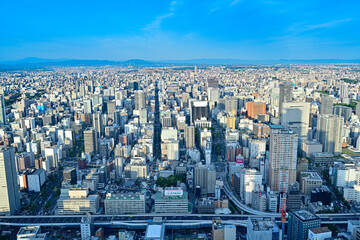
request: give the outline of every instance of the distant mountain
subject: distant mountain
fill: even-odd
[[[359,64],[360,60],[356,59],[352,60],[334,59],[319,59],[307,60],[291,59],[269,60],[252,60],[230,59],[198,59],[176,60],[164,60],[150,61],[139,59],[133,59],[125,61],[97,60],[60,59],[45,59],[33,57],[12,61],[0,62],[0,71],[28,69],[40,69],[49,67],[64,66],[97,66],[95,67],[104,66],[130,66],[134,67],[157,66],[173,66],[186,65],[190,66],[197,65],[258,65],[265,64],[269,65],[278,64],[335,64],[337,63],[342,64]]]
[[[88,60],[66,59],[45,59],[32,57],[13,61],[0,62],[0,69],[12,70],[25,69],[34,69],[50,67],[63,66],[110,66],[135,66],[133,67],[142,66],[154,66],[160,64],[158,63],[152,62],[139,59],[133,59],[125,61],[98,60]]]

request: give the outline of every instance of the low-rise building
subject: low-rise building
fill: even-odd
[[[74,189],[70,189],[68,192],[68,196],[60,196],[60,197],[57,202],[58,210],[58,214],[80,214],[89,213],[96,214],[99,208],[99,199],[100,199],[98,195],[89,195],[87,189],[80,188],[76,188]]]
[[[181,188],[165,188],[163,192],[157,192],[155,195],[155,213],[189,213],[189,206],[188,193],[186,192]]]
[[[130,214],[145,213],[145,197],[143,194],[137,193],[115,194],[108,193],[104,201],[105,210],[105,214],[110,215],[126,214]]]

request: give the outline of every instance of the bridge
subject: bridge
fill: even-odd
[[[137,215],[90,215],[93,225],[97,226],[118,227],[130,229],[138,229],[145,228],[150,223],[152,223],[154,218],[160,217],[167,228],[192,228],[211,227],[211,223],[213,218],[217,217],[221,218],[224,224],[231,224],[244,227],[246,226],[246,222],[249,217],[257,217],[253,215],[244,215],[234,214],[230,215],[214,214],[141,214]],[[64,226],[73,227],[80,226],[83,217],[87,215],[46,215],[42,216],[0,216],[0,225],[13,226],[25,226],[29,225],[50,226]],[[359,220],[358,216],[354,214],[317,214],[323,224],[346,224],[348,220]],[[279,223],[281,222],[281,216],[275,216],[271,213],[265,213],[260,217],[268,217]]]

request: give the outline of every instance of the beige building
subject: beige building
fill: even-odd
[[[315,172],[301,172],[300,177],[301,191],[306,195],[310,195],[313,190],[318,187],[322,186],[323,183],[321,177]]]
[[[290,130],[278,125],[272,127],[270,137],[270,146],[269,169],[269,181],[271,190],[276,191],[281,191],[284,187],[288,189],[290,185],[294,184],[296,181],[297,152],[298,142],[298,135],[294,131]]]
[[[89,195],[87,189],[79,188],[73,188],[75,189],[70,189],[67,196],[62,196],[58,199],[57,204],[58,210],[58,214],[79,214],[90,213],[94,214],[97,213],[99,206],[99,201],[100,199],[98,195]]]

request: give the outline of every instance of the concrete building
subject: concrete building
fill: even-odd
[[[308,238],[308,240],[322,240],[331,239],[332,235],[332,232],[326,227],[319,227],[317,228],[309,229]]]
[[[315,172],[301,172],[300,177],[300,188],[303,193],[304,194],[309,196],[314,189],[323,185],[323,182],[320,176]]]
[[[96,214],[98,210],[99,206],[99,201],[100,199],[98,195],[89,195],[87,189],[79,188],[73,188],[75,189],[70,189],[68,192],[68,196],[60,196],[60,197],[57,202],[58,210],[58,214],[80,214],[89,213]]]
[[[108,193],[104,201],[105,213],[105,214],[110,215],[131,214],[138,214],[145,213],[145,197],[143,194],[137,193],[118,194],[114,194]]]
[[[310,103],[304,102],[288,102],[282,104],[281,121],[281,125],[282,125],[291,129],[297,133],[299,138],[306,138],[308,134],[309,121],[310,111]]]
[[[342,150],[342,132],[344,120],[344,118],[339,116],[335,115],[320,114],[318,117],[317,124],[317,139],[323,146],[323,152],[326,152],[334,154],[336,156],[340,155]]]
[[[195,127],[193,126],[186,126],[185,129],[185,141],[186,147],[187,149],[191,149],[195,147]]]
[[[275,222],[269,219],[261,218],[257,218],[255,217],[251,218],[249,217],[247,221],[247,230],[246,239],[249,240],[277,240],[282,239],[282,232],[279,228]]]
[[[281,126],[273,126],[271,131],[270,138],[270,145],[269,168],[269,178],[270,186],[271,190],[276,191],[282,191],[284,186],[287,190],[290,185],[294,184],[296,180],[297,149],[298,145],[298,136],[293,130],[286,129]]]
[[[194,168],[194,187],[195,189],[198,185],[199,186],[201,190],[201,194],[204,196],[211,196],[215,194],[216,174],[216,173],[215,169],[211,167],[199,166]]]
[[[308,231],[311,229],[320,227],[321,223],[320,219],[315,215],[305,210],[300,210],[302,211],[289,212],[288,223],[288,231],[287,235],[289,240],[304,240],[308,239]]]
[[[0,200],[1,198],[0,205],[0,215],[13,215],[16,211],[20,209],[19,186],[18,186],[16,169],[15,156],[14,148],[10,147],[5,147],[1,146],[0,149]]]
[[[266,103],[264,102],[247,102],[246,105],[247,114],[248,118],[254,119],[259,115],[266,114]]]
[[[321,97],[321,101],[320,114],[332,114],[333,112],[333,104],[335,99],[334,96],[325,94],[324,93]]]
[[[155,208],[154,212],[157,213],[189,213],[189,206],[188,193],[181,188],[165,188],[163,192],[157,192],[155,195]]]
[[[27,226],[25,227],[21,227],[18,232],[16,236],[16,239],[19,240],[46,240],[47,238],[47,234],[45,233],[41,233],[41,231],[40,226]]]
[[[27,182],[28,190],[31,191],[37,192],[41,192],[41,188],[44,183],[45,183],[46,179],[46,173],[44,169],[36,169],[36,170],[32,172],[27,175]]]
[[[98,151],[98,138],[95,130],[91,128],[89,128],[84,131],[84,140],[85,154],[96,154]]]

